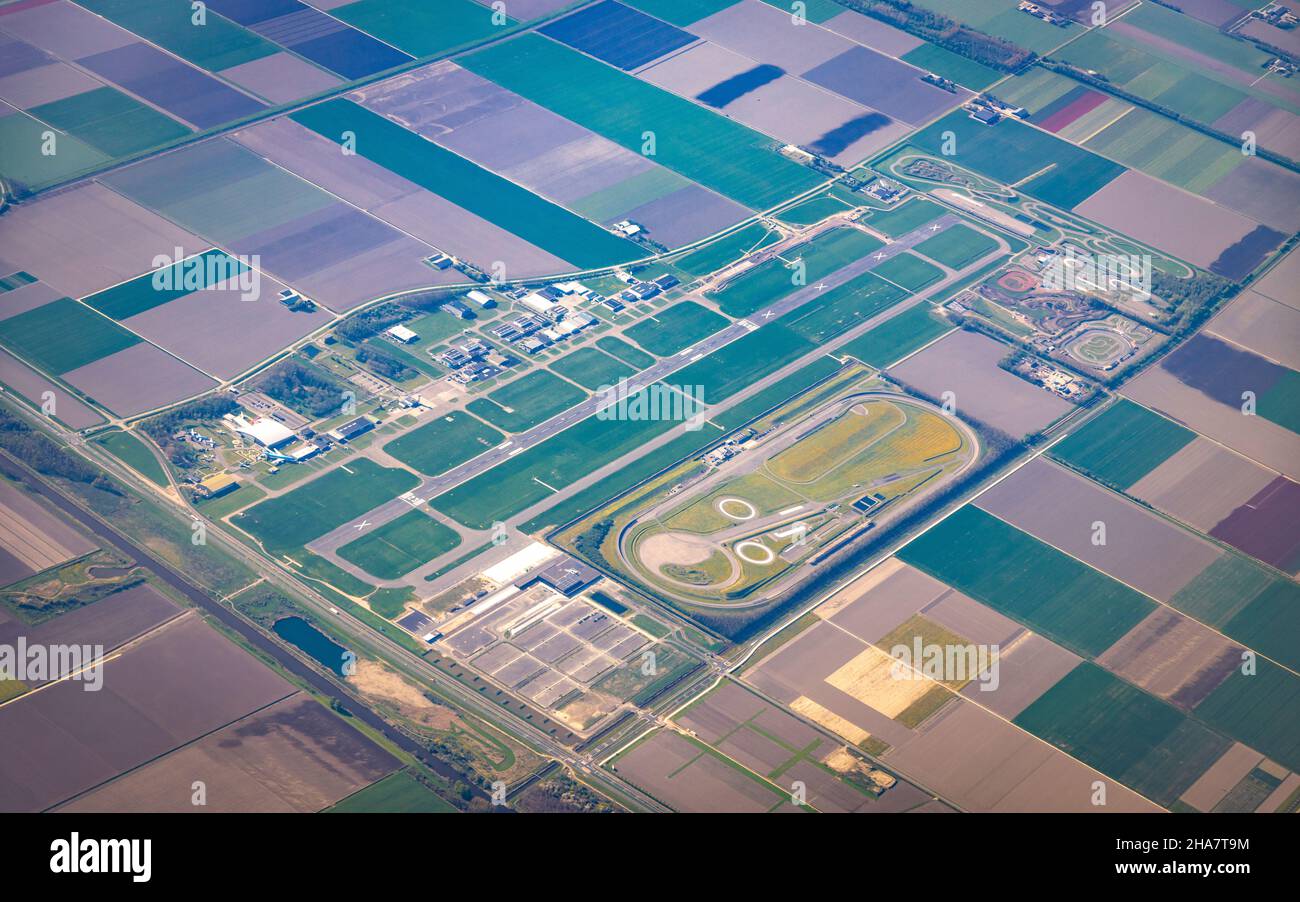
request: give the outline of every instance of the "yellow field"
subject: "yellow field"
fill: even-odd
[[[916,638],[919,638],[922,646],[964,646],[969,644],[968,640],[920,614],[916,614],[877,642],[877,646],[888,653],[896,646],[900,645],[912,649]],[[947,680],[941,681],[943,685],[954,691],[960,691],[976,674],[970,674],[967,678],[959,680]]]
[[[833,672],[825,680],[828,684],[850,695],[862,703],[891,718],[899,716],[936,684],[923,678],[901,679],[894,675],[895,660],[879,649],[870,646]]]
[[[908,422],[893,433],[887,441],[872,449],[868,462],[872,474],[886,474],[916,467],[926,462],[958,450],[961,446],[962,438],[955,428],[941,416],[929,412],[909,411]]]
[[[956,462],[954,454],[962,448],[962,435],[941,415],[917,407],[896,408],[906,416],[906,421],[859,450],[847,459],[830,466],[821,466],[821,475],[813,481],[800,484],[800,490],[811,499],[827,502],[839,500],[879,480],[896,475],[914,477],[909,485],[915,486],[944,466]],[[781,458],[810,444],[818,436],[812,436],[769,461],[768,466],[773,475],[784,476],[777,468],[784,463]],[[900,494],[908,488],[902,483],[892,483],[879,490],[889,496]]]
[[[858,745],[870,738],[870,733],[848,720],[838,715],[809,698],[801,695],[788,706],[795,712],[804,716],[847,740],[853,744]]]
[[[905,421],[904,413],[897,406],[887,401],[871,401],[853,408],[807,438],[799,442],[772,458],[767,464],[769,471],[779,478],[795,484],[806,484],[814,482]]]

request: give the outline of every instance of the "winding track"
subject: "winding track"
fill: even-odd
[[[942,416],[941,410],[929,402],[894,392],[873,391],[854,394],[826,405],[810,417],[797,421],[784,428],[775,438],[782,440],[763,452],[758,462],[737,460],[737,464],[746,464],[726,473],[727,481],[759,470],[768,460],[795,444],[822,424],[829,422],[854,406],[867,400],[900,400]],[[644,515],[636,517],[621,529],[617,542],[620,563],[631,572],[643,571],[631,557],[627,543],[635,526],[657,517],[667,508],[682,505],[683,495],[675,495],[663,500]],[[947,475],[937,486],[948,484],[959,477],[977,461],[980,445],[977,435],[969,425],[955,417],[945,417],[975,452],[960,466]],[[774,514],[759,519],[757,526],[752,520],[739,523],[722,531],[718,542],[753,531],[766,522],[763,530],[773,528],[788,519],[799,519],[799,516],[787,517]],[[673,596],[684,603],[699,607],[738,610],[770,603],[771,597],[767,594],[760,598],[736,603],[702,601],[697,598]],[[714,481],[706,478],[691,488],[701,490],[685,496],[700,498],[717,488],[707,484]],[[779,584],[787,583],[798,576],[798,569],[792,573],[775,581]],[[890,519],[910,508],[910,504],[895,509],[885,516]],[[871,444],[885,440],[894,430],[874,439]]]

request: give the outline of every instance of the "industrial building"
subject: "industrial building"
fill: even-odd
[[[342,442],[350,441],[363,434],[375,428],[375,422],[365,416],[360,416],[339,426],[327,433],[337,441]]]
[[[393,340],[401,344],[410,344],[418,341],[420,336],[415,332],[402,324],[397,324],[385,330],[384,334]]]

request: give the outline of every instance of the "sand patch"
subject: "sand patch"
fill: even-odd
[[[375,661],[357,660],[356,671],[349,679],[355,688],[364,695],[384,700],[397,708],[401,715],[423,726],[439,730],[449,730],[455,725],[457,718],[453,711],[430,701],[419,688],[394,671]]]
[[[896,678],[893,673],[895,660],[887,654],[873,647],[864,650],[829,675],[825,680],[827,684],[848,694],[860,702],[892,719],[901,714],[936,684],[924,678],[912,679]]]
[[[709,559],[716,549],[715,544],[705,538],[682,533],[668,532],[654,535],[643,540],[638,544],[637,555],[647,568],[657,572],[660,567],[668,565],[688,565],[701,563]]]
[[[855,744],[860,744],[870,738],[870,734],[850,721],[834,713],[806,696],[799,696],[789,706],[793,711],[804,716],[818,724]]]

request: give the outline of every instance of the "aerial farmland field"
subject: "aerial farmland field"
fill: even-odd
[[[1075,560],[995,518],[968,506],[941,523],[899,552],[900,559],[948,583],[985,604],[1024,621],[1070,650],[1092,654],[1100,653],[1154,608],[1152,602],[1123,584],[1110,580]],[[992,572],[980,565],[988,556],[1001,563]]]
[[[662,136],[655,156],[660,162],[688,178],[752,208],[761,209],[813,187],[816,177],[767,148],[762,136],[658,89],[616,72],[540,36],[529,36],[466,56],[462,62],[470,70],[528,98],[630,149],[641,147],[646,129]]]
[[[165,834],[121,826],[116,816],[220,810],[247,849],[275,849],[277,863],[333,856],[327,868],[279,869],[300,895],[364,862],[398,888],[442,886],[445,867],[391,852],[442,834],[485,857],[479,833],[412,818],[451,813],[1016,813],[976,843],[878,823],[846,858],[806,820],[798,838],[734,826],[726,840],[785,863],[796,846],[825,873],[1011,875],[1017,887],[1119,872],[1267,878],[1287,821],[1240,814],[1300,812],[1300,38],[1293,4],[1248,0],[439,0],[0,0],[0,811],[66,813],[80,871],[131,871],[139,883],[203,872],[218,891],[239,866],[213,867],[212,821],[178,818]],[[401,813],[334,836],[253,817],[269,813]],[[60,848],[18,823],[5,864],[59,873]],[[1177,835],[1105,814],[1186,813]],[[508,844],[512,870],[525,874],[537,842]],[[570,848],[596,820],[568,818]]]

